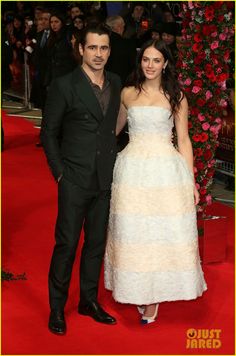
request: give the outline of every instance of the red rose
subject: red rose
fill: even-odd
[[[208,72],[212,72],[213,70],[212,65],[210,64],[206,64],[205,67],[205,71]]]
[[[199,87],[202,87],[203,83],[202,80],[194,80],[193,84]]]
[[[212,152],[210,150],[206,150],[203,155],[205,160],[208,161],[212,158]]]
[[[224,60],[227,61],[230,57],[230,52],[228,48],[224,53]]]
[[[206,101],[200,98],[200,99],[197,100],[197,105],[201,107],[205,105]]]
[[[206,73],[206,77],[212,82],[215,82],[216,81],[216,77],[213,71]]]
[[[211,31],[211,29],[209,25],[204,25],[202,31],[204,36],[206,36],[210,35]]]
[[[193,51],[197,53],[198,52],[202,50],[203,46],[201,44],[197,43],[195,43],[192,48]]]
[[[218,56],[213,52],[211,52],[210,57],[214,65],[217,65],[219,63],[218,58]]]
[[[219,23],[223,21],[224,19],[224,15],[219,15],[217,19]]]
[[[198,142],[201,140],[201,135],[200,134],[196,134],[192,136],[193,141]]]
[[[202,58],[200,56],[196,56],[194,59],[194,64],[196,65],[201,63],[202,62]]]
[[[210,27],[211,33],[219,31],[217,29],[217,26],[213,24],[211,24]]]
[[[201,183],[202,186],[207,186],[205,185],[209,182],[208,181],[207,179],[203,179]]]
[[[223,73],[219,74],[216,78],[218,83],[219,82],[224,82],[227,78],[228,80],[228,74],[226,73]]]
[[[223,3],[223,1],[214,1],[213,3],[213,7],[216,9],[220,9],[222,7]]]
[[[207,177],[212,178],[214,174],[214,170],[209,170],[207,173]]]
[[[207,133],[203,132],[202,132],[200,141],[203,142],[207,141],[209,136],[208,135]]]
[[[196,148],[194,151],[194,153],[196,156],[197,157],[201,157],[203,152],[201,148]]]
[[[188,121],[188,129],[191,129],[193,127],[192,122]]]
[[[192,107],[190,111],[191,115],[196,116],[199,114],[199,109],[196,107]]]
[[[214,8],[211,6],[210,6],[206,8],[205,13],[205,17],[207,21],[212,21],[214,17]]]
[[[200,195],[206,195],[207,191],[205,188],[200,188]]]
[[[197,42],[202,42],[202,36],[198,33],[197,32],[194,36],[194,41]]]
[[[191,92],[191,88],[189,87],[185,87],[184,90],[185,92],[190,93]]]
[[[198,53],[198,57],[202,58],[200,59],[205,59],[206,57],[206,55],[204,51]]]
[[[203,170],[204,168],[204,163],[201,161],[197,161],[195,164],[197,169],[199,170]]]

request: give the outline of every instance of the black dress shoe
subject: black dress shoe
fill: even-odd
[[[94,301],[95,302],[90,302],[86,304],[84,304],[80,303],[78,309],[78,313],[84,315],[91,316],[95,321],[103,323],[112,325],[116,324],[116,319],[104,311],[98,303]]]
[[[66,325],[64,316],[64,312],[59,310],[52,310],[50,314],[48,328],[49,326],[49,330],[54,333],[60,335],[64,335],[66,331]]]

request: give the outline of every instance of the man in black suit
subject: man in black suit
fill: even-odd
[[[116,156],[116,142],[115,129],[120,103],[120,94],[121,84],[118,76],[109,72],[105,72],[104,68],[110,53],[109,31],[104,25],[92,25],[84,30],[79,49],[82,57],[82,65],[69,74],[54,80],[49,89],[45,110],[45,116],[42,123],[41,138],[48,162],[54,177],[58,183],[58,214],[55,232],[56,243],[54,248],[49,275],[49,295],[51,311],[49,321],[49,330],[57,334],[64,334],[66,330],[66,325],[64,317],[64,309],[67,299],[72,269],[81,229],[84,228],[85,237],[80,262],[80,300],[78,308],[79,314],[91,316],[96,321],[108,324],[115,324],[116,320],[102,309],[97,300],[99,276],[105,248],[105,241],[110,199],[110,190],[113,168]]]

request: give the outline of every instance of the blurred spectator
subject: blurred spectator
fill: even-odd
[[[73,20],[76,16],[83,15],[83,12],[79,6],[80,5],[72,5],[70,9],[70,19]]]
[[[153,22],[153,24],[159,24],[163,22],[164,15],[163,14],[163,5],[158,2],[152,2],[150,12],[150,16]]]
[[[106,69],[119,75],[121,79],[123,86],[129,74],[133,69],[135,65],[136,53],[136,49],[135,42],[131,39],[123,38],[124,29],[125,25],[124,21],[122,17],[117,15],[118,16],[111,16],[106,19],[106,24],[110,27],[112,31],[111,36],[111,53],[106,66]]]
[[[135,2],[133,5],[132,10],[127,16],[125,19],[125,26],[126,24],[124,35],[125,38],[136,38],[140,37],[143,33],[144,31],[148,29],[148,24],[144,26],[144,22],[142,22],[147,20],[148,16],[147,10],[142,2]]]
[[[83,15],[77,15],[79,16],[75,16],[73,19],[73,23],[74,27],[75,27],[79,30],[81,30],[85,27],[86,19],[85,21],[85,16]]]
[[[146,42],[152,39],[154,40],[158,40],[158,42],[161,38],[161,26],[159,26],[157,25],[152,27],[144,33],[144,35],[140,37],[140,46],[141,46]]]
[[[76,62],[78,62],[80,65],[82,62],[82,58],[79,51],[79,46],[81,34],[81,31],[79,30],[75,27],[72,33],[71,39],[71,43],[73,50],[73,54],[75,58]]]
[[[162,32],[161,36],[163,41],[167,44],[171,51],[174,59],[177,60],[178,56],[178,49],[176,45],[176,36],[179,32],[178,25],[174,22],[167,22],[162,25]]]
[[[44,84],[45,82],[45,76],[47,69],[48,62],[47,61],[47,43],[50,33],[50,24],[49,20],[51,15],[49,9],[43,9],[41,14],[37,21],[41,24],[41,31],[37,31],[36,36],[36,43],[32,57],[32,61],[34,68],[34,73],[32,83],[31,96],[30,100],[34,105],[36,107],[42,109],[43,112],[46,98],[46,89]]]
[[[34,9],[34,20],[36,23],[38,19],[42,16],[43,8],[42,6],[36,6]]]
[[[4,91],[10,88],[12,79],[13,79],[12,74],[10,68],[10,64],[12,63],[13,59],[13,51],[8,39],[7,34],[3,31],[2,30],[1,41],[1,99],[2,101]],[[2,123],[2,119],[1,122],[1,151],[5,150],[4,149],[4,131]]]
[[[171,11],[172,10],[167,9],[163,11],[163,22],[169,23],[170,22],[175,22],[175,18]]]
[[[98,22],[96,23],[103,22],[104,22],[107,16],[107,12],[106,3],[102,1],[94,1],[96,2],[92,2],[92,3],[87,9],[87,16],[91,18],[91,17],[95,19],[96,20],[91,22]]]
[[[14,4],[15,6],[14,13],[19,16],[23,18],[31,15],[31,7],[29,2],[23,1],[15,1]]]
[[[56,12],[51,14],[50,21],[50,33],[49,38],[47,44],[47,66],[44,84],[47,88],[53,79],[66,74],[73,70],[76,64],[73,56],[71,43],[68,34],[65,24],[65,20],[62,14]]]
[[[10,64],[12,63],[13,59],[13,51],[8,38],[7,34],[3,31],[2,30],[1,39],[1,91],[2,93],[6,90],[10,88],[12,79],[13,79],[12,74],[10,68]]]

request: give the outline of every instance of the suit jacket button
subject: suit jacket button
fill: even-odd
[[[114,134],[114,130],[112,130],[111,133]]]
[[[87,119],[89,117],[88,114],[86,114],[83,116]]]
[[[100,151],[98,149],[97,151],[97,155],[100,155]]]
[[[114,151],[112,150],[110,151],[111,155]]]
[[[97,135],[100,135],[100,131],[97,131]]]

